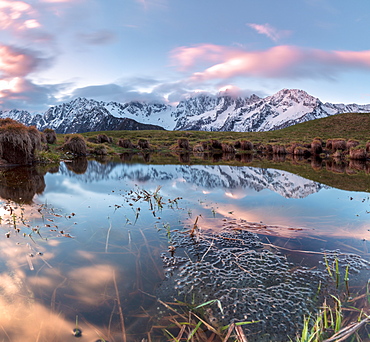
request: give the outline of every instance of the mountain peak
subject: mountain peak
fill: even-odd
[[[275,130],[293,125],[302,122],[341,113],[355,112],[370,113],[370,105],[350,105],[323,103],[318,99],[299,89],[283,89],[272,96],[261,98],[254,94],[249,97],[237,96],[227,92],[221,92],[217,95],[206,93],[198,93],[193,96],[183,100],[175,107],[165,103],[150,103],[142,101],[135,101],[124,103],[98,101],[81,97],[74,98],[68,102],[51,107],[42,115],[31,115],[27,112],[18,110],[0,112],[0,117],[9,117],[28,125],[36,125],[38,129],[52,128],[61,133],[71,133],[101,130],[130,129],[154,129],[152,125],[170,130],[236,131],[243,132]]]

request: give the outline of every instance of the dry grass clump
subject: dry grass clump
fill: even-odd
[[[105,134],[100,134],[96,137],[97,143],[111,143],[113,142],[113,138],[111,137],[109,137]]]
[[[5,119],[0,119],[0,127],[3,126],[10,124],[19,124],[19,122],[10,118],[3,118]]]
[[[293,155],[296,156],[298,156],[309,157],[311,154],[310,150],[306,148],[301,146],[297,146],[293,151]]]
[[[61,148],[66,151],[68,151],[78,156],[85,156],[87,153],[87,147],[86,142],[83,136],[79,134],[70,134],[65,137],[65,141]]]
[[[181,149],[184,149],[189,150],[190,148],[189,140],[185,138],[179,138],[177,141],[177,147]]]
[[[262,148],[268,153],[273,153],[273,145],[269,144],[266,145]]]
[[[326,141],[326,145],[325,145],[327,149],[331,150],[332,149],[332,145],[333,139],[329,139]]]
[[[46,138],[46,142],[49,144],[55,144],[57,139],[57,138],[55,130],[49,128],[45,128],[43,132]]]
[[[136,147],[132,144],[132,143],[130,139],[126,139],[121,138],[118,142],[118,146],[123,147],[121,148],[132,149]]]
[[[311,152],[314,154],[318,155],[322,153],[323,152],[322,141],[321,139],[317,138],[316,138],[312,141],[311,146]]]
[[[241,145],[241,141],[239,140],[238,140],[234,142],[234,146],[236,149],[240,149]]]
[[[242,140],[240,143],[240,149],[244,151],[252,151],[254,147],[252,142],[247,140]]]
[[[294,154],[294,150],[298,147],[302,147],[302,144],[301,144],[297,142],[293,142],[287,147],[286,148],[286,152],[290,154]]]
[[[8,162],[7,163],[25,165],[30,164],[35,161],[35,150],[41,148],[41,133],[34,127],[28,127],[11,119],[8,118],[4,119],[0,119],[0,157]]]
[[[287,154],[287,152],[285,146],[281,145],[274,145],[273,144],[272,149],[273,154],[279,155],[283,155]]]
[[[342,151],[346,150],[347,146],[347,144],[345,140],[343,139],[333,139],[332,142],[332,150],[336,151],[338,150],[342,150]]]
[[[41,151],[42,145],[41,131],[40,133],[35,126],[31,126],[29,127],[28,128],[28,133],[30,137],[33,149],[34,152],[36,149]]]
[[[150,147],[149,141],[146,139],[139,139],[137,145],[140,149],[149,149]]]
[[[367,153],[365,148],[351,148],[349,154],[349,158],[355,160],[366,160],[367,158]]]
[[[108,153],[107,148],[103,145],[99,144],[94,146],[90,149],[89,148],[89,153],[101,156],[103,155],[107,155]]]
[[[218,140],[214,140],[213,138],[210,142],[210,145],[212,149],[222,149],[222,143]]]
[[[349,139],[346,144],[346,145],[347,150],[351,150],[349,149],[356,147],[361,143],[357,140],[351,139]]]
[[[226,143],[222,143],[221,148],[222,148],[222,152],[225,153],[235,153],[235,149],[233,145]]]
[[[204,152],[204,148],[202,144],[196,144],[195,146],[194,144],[193,151],[193,152],[198,153],[202,153]]]
[[[366,152],[368,152],[369,154],[370,150],[370,141],[367,141],[366,146]]]

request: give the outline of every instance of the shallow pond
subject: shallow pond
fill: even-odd
[[[74,341],[77,336],[79,341],[140,341],[144,338],[166,340],[156,319],[165,313],[157,298],[167,301],[175,299],[182,292],[169,279],[181,274],[181,262],[172,268],[171,257],[187,258],[195,263],[194,256],[187,254],[185,238],[192,236],[201,247],[202,233],[212,242],[202,247],[198,263],[206,260],[215,241],[235,239],[221,232],[248,232],[257,233],[243,237],[248,240],[245,250],[269,246],[266,259],[271,263],[280,262],[284,272],[300,266],[312,269],[324,268],[321,255],[337,250],[344,255],[355,255],[351,267],[358,269],[350,280],[356,279],[357,291],[365,286],[370,273],[368,269],[370,230],[370,197],[365,183],[362,191],[354,192],[337,189],[282,170],[243,166],[213,165],[166,165],[132,164],[80,160],[63,163],[47,172],[36,169],[19,168],[5,171],[0,186],[0,195],[4,198],[0,210],[2,234],[0,240],[0,341]],[[212,290],[205,296],[192,297],[193,304],[199,304],[207,298],[212,299]],[[305,311],[298,312],[301,322],[293,322],[299,329]],[[251,311],[247,320],[258,320]],[[224,314],[221,318],[229,321],[231,317]],[[289,264],[285,265],[281,258],[288,259]],[[241,278],[235,278],[235,283],[241,282]]]

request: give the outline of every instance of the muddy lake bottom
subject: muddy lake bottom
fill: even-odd
[[[335,261],[339,267],[339,287],[344,287],[345,272],[348,265],[350,298],[365,294],[369,276],[370,204],[367,178],[363,185],[355,184],[359,191],[346,191],[275,168],[221,165],[153,165],[148,163],[83,161],[83,165],[66,161],[48,171],[35,168],[16,168],[4,170],[0,184],[1,207],[0,264],[0,341],[110,341],[166,341],[164,321],[171,313],[163,303],[187,302],[194,306],[213,301],[202,309],[204,318],[216,328],[235,322],[257,322],[242,327],[249,341],[288,341],[302,329],[304,316],[316,310],[325,296],[340,295],[332,276],[328,274],[327,267],[334,269]],[[342,175],[332,173],[333,181]]]

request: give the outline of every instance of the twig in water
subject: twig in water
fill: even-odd
[[[118,289],[116,279],[115,271],[113,271],[113,280],[116,293],[117,301],[119,312],[121,324],[122,330],[122,334],[123,342],[127,342],[125,325],[124,320],[120,298]]]
[[[105,249],[105,253],[109,252],[108,251],[108,245],[110,233],[112,227],[111,220],[110,223],[107,233],[107,235]]]

